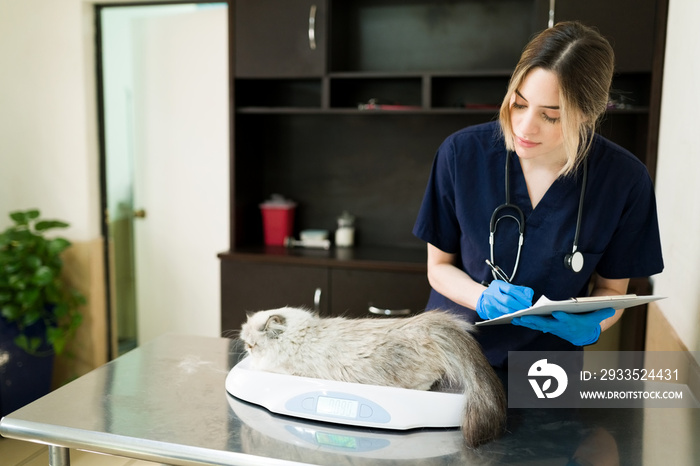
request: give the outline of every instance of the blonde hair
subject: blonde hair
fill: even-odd
[[[553,27],[541,32],[527,44],[511,77],[508,89],[500,109],[499,120],[507,150],[515,151],[515,142],[510,115],[510,110],[515,93],[531,70],[539,68],[552,72],[556,75],[559,83],[559,102],[564,148],[567,160],[559,175],[571,175],[585,157],[590,147],[597,122],[607,107],[614,68],[614,53],[609,43],[599,32],[578,22],[559,22]]]

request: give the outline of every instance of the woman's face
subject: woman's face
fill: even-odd
[[[559,85],[557,77],[553,72],[539,68],[534,68],[525,77],[521,85],[515,92],[511,99],[510,112],[511,122],[515,140],[516,153],[523,159],[532,159],[539,158],[543,161],[562,164],[566,161],[566,157],[563,144],[563,134],[560,118]]]

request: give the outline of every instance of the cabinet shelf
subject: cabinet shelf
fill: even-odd
[[[286,115],[303,114],[314,115],[318,114],[341,115],[414,115],[418,114],[427,115],[494,115],[498,113],[499,107],[495,106],[489,107],[485,106],[481,108],[442,107],[396,110],[386,110],[382,109],[362,110],[350,107],[344,108],[323,108],[293,107],[240,107],[236,109],[236,113],[241,114],[273,114]],[[609,115],[621,115],[630,114],[645,115],[649,113],[649,107],[641,106],[640,107],[618,108],[610,108],[605,112]]]
[[[344,108],[330,108],[326,109],[320,108],[290,107],[243,107],[236,110],[237,114],[249,114],[290,115],[297,114],[301,115],[305,114],[312,115],[318,114],[339,115],[363,115],[367,116],[376,115],[452,115],[483,115],[490,116],[495,114],[499,111],[497,107],[489,108],[431,108],[429,109],[421,108],[401,110],[388,110],[380,109],[362,110],[350,107]]]
[[[643,106],[632,106],[625,108],[610,108],[606,110],[606,115],[618,115],[633,114],[644,115],[648,114],[650,110],[649,107]]]
[[[513,69],[473,69],[453,70],[447,71],[443,70],[411,71],[359,71],[329,72],[327,76],[331,79],[362,79],[385,78],[421,78],[425,79],[445,77],[475,78],[490,77],[498,78],[501,77],[509,78]]]
[[[427,269],[426,263],[427,257],[425,248],[376,247],[332,248],[328,250],[317,249],[287,248],[280,246],[252,246],[239,248],[219,254],[221,260],[234,260],[251,262],[313,266],[319,266],[331,268],[374,270],[382,270],[386,271],[426,273]]]
[[[329,111],[320,107],[315,108],[305,107],[277,107],[273,106],[269,107],[259,106],[253,106],[249,107],[239,107],[236,109],[236,113],[241,114],[282,114],[280,115],[289,114],[313,114],[326,113]]]
[[[273,78],[257,79],[245,78],[236,80],[237,103],[236,112],[240,114],[346,114],[361,113],[455,114],[493,115],[500,107],[502,97],[506,93],[511,70],[501,69],[494,70],[419,72],[342,72],[330,73],[324,78]],[[643,114],[649,112],[650,75],[646,73],[618,73],[613,81],[611,100],[621,107],[613,107],[608,110],[608,114]],[[376,102],[380,108],[358,109],[359,105]]]

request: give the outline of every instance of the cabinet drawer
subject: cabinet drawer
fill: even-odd
[[[246,312],[290,306],[315,309],[314,299],[320,289],[319,311],[324,312],[328,309],[328,268],[318,267],[256,263],[223,260],[221,264],[222,272],[221,286],[222,306],[222,331],[238,330],[246,318]]]
[[[235,73],[237,77],[269,77],[274,78],[323,76],[326,66],[326,0],[237,0],[235,8],[235,32],[236,36],[235,53]]]
[[[372,315],[368,310],[371,305],[382,310],[402,311],[408,309],[412,314],[424,310],[429,296],[430,287],[425,273],[405,272],[392,272],[342,269],[332,269],[331,274],[331,314],[336,315],[346,315],[352,317],[364,317]]]

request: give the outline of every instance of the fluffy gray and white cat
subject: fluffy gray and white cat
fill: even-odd
[[[244,341],[253,369],[278,373],[322,379],[424,390],[435,389],[457,389],[465,391],[466,399],[462,430],[467,446],[476,447],[500,436],[504,429],[506,414],[506,401],[503,385],[483,354],[482,349],[471,334],[473,326],[455,315],[439,311],[430,311],[407,318],[388,319],[370,318],[354,319],[342,317],[325,318],[304,309],[287,307],[279,309],[260,311],[250,315],[242,327],[240,337]]]

